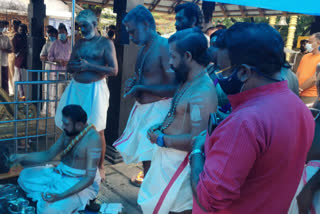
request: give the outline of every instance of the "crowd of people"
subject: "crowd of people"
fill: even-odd
[[[28,31],[27,26],[20,21],[13,19],[12,22],[12,31],[9,31],[9,22],[4,20],[0,20],[0,54],[1,66],[0,70],[1,76],[1,87],[8,95],[13,96],[15,92],[14,91],[14,82],[19,81],[26,80],[26,73],[25,71],[27,63],[27,54],[28,50],[27,43],[27,35]],[[23,88],[19,86],[18,90],[18,94],[21,99],[25,99],[25,96]]]
[[[316,86],[320,60],[320,33],[313,34],[308,41],[303,41],[299,55],[294,57],[295,74],[286,60],[283,41],[278,31],[269,25],[260,23],[237,23],[227,29],[223,24],[207,30],[202,29],[203,17],[200,9],[195,3],[183,3],[175,7],[177,32],[167,40],[157,33],[155,20],[148,9],[140,5],[131,10],[122,20],[131,41],[140,47],[132,77],[127,80],[123,97],[133,97],[135,102],[122,135],[113,145],[121,153],[125,164],[143,162],[143,173],[139,174],[141,184],[137,202],[144,213],[174,214],[179,213],[256,213],[263,214],[306,213],[313,208],[312,199],[320,188],[318,179],[320,173],[305,177],[307,160],[320,160],[320,156],[308,154],[310,147],[317,143],[314,118],[307,105],[317,108],[320,96]],[[38,213],[72,213],[84,209],[89,200],[94,200],[98,193],[100,181],[106,179],[103,163],[106,145],[104,133],[109,102],[109,92],[105,77],[118,75],[118,68],[114,44],[111,39],[103,38],[97,31],[97,18],[91,10],[82,10],[75,19],[82,34],[67,58],[66,29],[62,26],[57,30],[48,30],[51,45],[46,44],[41,57],[52,61],[72,75],[72,80],[63,93],[55,114],[55,124],[64,131],[60,138],[48,151],[10,156],[11,160],[26,163],[40,164],[51,160],[62,153],[61,163],[57,166],[35,167],[23,170],[18,181],[27,196],[37,201]],[[315,161],[309,167],[315,167],[320,165]]]

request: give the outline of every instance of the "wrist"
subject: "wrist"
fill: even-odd
[[[193,149],[189,156],[189,158],[190,162],[192,158],[196,155],[201,155],[204,159],[205,157],[204,153],[202,149]]]

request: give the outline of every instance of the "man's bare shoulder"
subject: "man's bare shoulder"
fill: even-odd
[[[200,100],[214,102],[215,99],[217,95],[216,94],[216,90],[214,85],[212,81],[208,75],[204,75],[201,79],[202,80],[198,81],[192,86],[191,91],[190,97],[193,98],[197,98],[201,97],[205,99],[198,99]],[[191,102],[194,99],[190,99]]]
[[[87,145],[85,146],[90,147],[101,147],[101,139],[99,133],[94,129],[90,129],[86,135],[86,139],[85,139],[87,143],[86,143]]]

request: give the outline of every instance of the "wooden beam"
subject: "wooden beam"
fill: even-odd
[[[160,2],[162,0],[154,0],[152,4],[149,8],[150,11],[153,11],[157,6]]]
[[[244,16],[245,18],[246,14],[244,10],[244,6],[240,6],[239,4],[239,9],[243,18]]]
[[[263,9],[259,8],[258,7],[259,15],[263,17],[265,16],[264,11]]]
[[[224,15],[224,17],[226,17],[227,19],[228,15],[225,8],[223,3],[217,3],[219,6]]]

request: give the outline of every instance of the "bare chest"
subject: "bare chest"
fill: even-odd
[[[77,52],[77,58],[82,59],[98,61],[102,59],[103,59],[104,54],[104,50],[103,45],[98,42],[94,42],[88,43],[90,42],[84,42],[80,47]]]

